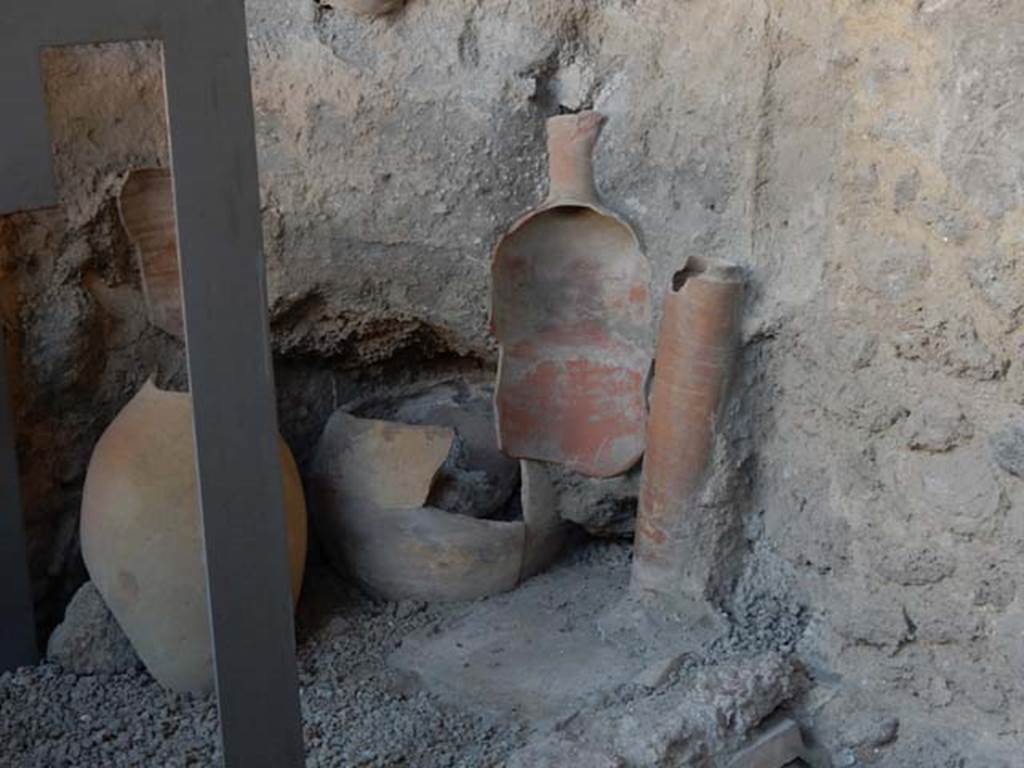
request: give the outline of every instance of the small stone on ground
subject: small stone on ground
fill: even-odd
[[[129,641],[92,582],[86,582],[75,594],[67,608],[63,622],[55,629],[48,642],[47,658],[69,672],[86,675],[93,674],[113,674],[130,672],[139,668],[141,663]]]

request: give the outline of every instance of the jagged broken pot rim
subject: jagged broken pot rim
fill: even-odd
[[[517,520],[478,518],[446,510],[430,503],[431,489],[455,448],[456,434],[453,428],[356,417],[340,409],[331,416],[318,445],[309,476],[313,514],[329,559],[376,595],[390,599],[469,600],[509,590],[547,566],[556,556],[566,530],[555,509],[549,478],[541,466],[520,461],[522,518]],[[381,485],[396,472],[411,466],[419,477],[413,485],[396,494]],[[423,439],[440,430],[448,433],[437,445]]]
[[[683,267],[671,275],[670,294],[677,294],[683,290],[691,279],[698,277],[706,281],[728,283],[739,283],[745,280],[745,270],[738,264],[727,260],[711,257],[691,256]]]
[[[182,391],[162,388],[156,382],[156,375],[152,374],[146,379],[141,387],[134,396],[135,398],[144,397],[164,398],[182,401],[192,401],[192,396],[189,390]]]
[[[557,210],[564,209],[570,210],[576,209],[589,211],[615,222],[629,234],[637,251],[643,254],[643,244],[636,229],[630,221],[622,215],[606,207],[598,200],[588,200],[580,198],[566,197],[548,198],[537,207],[520,216],[498,239],[492,251],[492,262],[498,258],[506,241],[536,219]]]

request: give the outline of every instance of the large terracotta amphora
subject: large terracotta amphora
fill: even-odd
[[[198,507],[191,395],[162,391],[148,381],[105,431],[96,446],[87,473],[82,504],[81,527],[82,552],[90,576],[150,673],[162,684],[176,691],[205,692],[213,687],[212,656],[208,623],[207,594],[201,522]],[[301,584],[307,547],[307,520],[303,492],[296,464],[286,445],[281,441],[280,450],[285,499],[292,592],[297,602]]]
[[[650,269],[633,228],[599,202],[593,177],[592,154],[605,119],[597,113],[588,112],[551,118],[548,122],[550,190],[547,200],[516,223],[497,245],[492,266],[492,306],[494,330],[501,347],[496,402],[500,446],[510,456],[560,463],[582,474],[604,478],[623,473],[636,463],[644,451],[646,412],[644,387],[652,359]]]

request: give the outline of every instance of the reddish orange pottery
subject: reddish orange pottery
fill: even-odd
[[[165,169],[141,169],[130,172],[118,199],[122,223],[137,248],[144,293],[151,322],[160,329],[180,339],[184,337],[175,211],[171,172]]]
[[[501,346],[496,401],[499,445],[510,456],[560,463],[587,476],[606,477],[620,474],[633,466],[644,452],[646,411],[644,389],[651,360],[651,312],[649,291],[650,269],[633,228],[599,203],[593,177],[592,154],[605,118],[593,112],[555,117],[548,121],[550,192],[545,203],[519,220],[499,242],[493,260],[492,306],[494,331]]]
[[[677,276],[666,299],[658,344],[634,551],[633,586],[642,590],[664,593],[688,590],[686,546],[692,547],[693,516],[701,514],[699,498],[707,472],[720,413],[726,398],[735,352],[739,308],[743,289],[741,270],[733,264],[693,258]]]

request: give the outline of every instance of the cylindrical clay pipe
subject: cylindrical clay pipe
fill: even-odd
[[[632,585],[635,590],[702,599],[712,553],[701,551],[705,532],[713,522],[700,519],[699,497],[705,481],[719,417],[725,402],[735,355],[739,310],[743,289],[741,268],[726,262],[691,258],[686,267],[676,275],[665,301],[656,358],[635,542]]]

